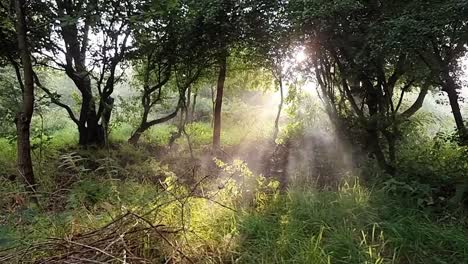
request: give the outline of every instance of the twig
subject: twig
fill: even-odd
[[[112,258],[123,263],[125,263],[124,261],[103,250],[100,249],[89,245],[87,245],[77,242],[70,240],[63,240],[69,243],[73,244],[87,248],[92,249],[103,254]]]
[[[139,216],[139,215],[131,213],[132,215],[148,224],[148,225],[152,227],[155,232],[167,243],[172,247],[185,258],[191,263],[193,264],[195,263],[178,248],[173,245],[172,242],[169,241],[151,222],[144,218]]]

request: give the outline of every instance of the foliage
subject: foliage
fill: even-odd
[[[439,208],[466,202],[466,183],[468,167],[467,152],[466,147],[458,146],[454,141],[450,141],[450,135],[439,134],[434,138],[430,138],[418,139],[418,144],[411,145],[411,147],[401,147],[398,158],[398,166],[399,170],[396,176],[384,182],[385,189],[392,194],[401,197],[415,201],[419,206],[424,207],[429,206]]]
[[[256,176],[251,172],[246,163],[240,160],[234,160],[231,164],[227,164],[215,158],[216,165],[221,168],[226,175],[222,174],[220,179],[218,181],[218,188],[226,190],[229,198],[236,202],[236,201],[241,205],[247,205],[254,206],[254,208],[261,208],[266,206],[271,196],[276,197],[279,185],[278,181],[266,179],[263,175]]]
[[[17,81],[12,69],[8,67],[9,68],[0,68],[0,98],[2,98],[0,101],[0,135],[5,136],[11,134],[14,126],[14,118],[19,107],[19,99],[21,98],[20,91]]]

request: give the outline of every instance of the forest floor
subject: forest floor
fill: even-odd
[[[214,154],[208,146],[200,146],[193,149],[192,155],[183,142],[170,148],[146,144],[134,147],[124,143],[111,145],[105,150],[85,150],[68,147],[45,152],[41,169],[47,173],[42,175],[40,199],[40,208],[27,203],[27,196],[14,181],[2,180],[3,197],[1,201],[0,235],[0,263],[7,263],[376,263],[468,263],[468,225],[463,213],[442,214],[419,207],[411,201],[401,199],[380,188],[369,186],[360,179],[357,159],[339,142],[320,131],[303,137],[287,140],[278,146],[267,140],[243,141],[239,144],[227,146]]]

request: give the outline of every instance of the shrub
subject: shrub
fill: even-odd
[[[446,206],[450,200],[456,203],[461,202],[466,188],[465,183],[468,178],[468,148],[460,146],[457,143],[450,140],[443,134],[439,134],[434,139],[421,137],[416,143],[405,142],[400,148],[398,153],[397,170],[397,174],[384,182],[385,189],[392,194],[416,201],[421,206]]]

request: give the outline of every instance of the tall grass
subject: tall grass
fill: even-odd
[[[289,190],[287,194],[281,196],[262,211],[250,212],[240,218],[239,227],[242,240],[239,250],[239,259],[241,263],[410,263],[466,263],[468,259],[468,234],[464,228],[454,223],[438,223],[431,221],[425,213],[415,208],[401,208],[399,202],[388,198],[386,194],[380,191],[370,192],[356,182],[351,185],[345,182],[337,192],[327,191],[319,191],[305,188]]]
[[[125,212],[145,213],[152,208],[159,208],[149,217],[153,224],[161,224],[186,231],[170,237],[171,241],[196,263],[352,263],[381,264],[386,263],[405,264],[468,263],[468,233],[466,227],[466,220],[450,215],[450,211],[444,211],[443,219],[403,196],[396,195],[388,189],[368,189],[357,180],[345,178],[337,190],[319,190],[311,186],[293,186],[281,194],[263,189],[268,181],[263,177],[255,176],[241,164],[220,166],[226,170],[240,170],[241,174],[249,175],[251,181],[264,187],[253,189],[241,182],[232,182],[229,190],[215,181],[223,179],[223,172],[218,170],[214,181],[200,185],[197,194],[207,194],[221,190],[216,201],[236,210],[226,209],[210,200],[194,197],[173,200],[175,196],[183,196],[193,191],[175,173],[144,149],[122,144],[119,149],[78,151],[89,160],[92,169],[81,170],[82,163],[76,169],[59,166],[61,161],[56,154],[49,153],[63,151],[76,140],[76,132],[72,126],[64,126],[58,130],[47,147],[49,154],[44,156],[43,173],[37,173],[42,190],[54,192],[54,179],[73,179],[56,202],[61,204],[61,210],[39,210],[22,203],[22,187],[0,176],[0,247],[39,242],[48,237],[68,237],[99,228]],[[186,128],[196,148],[210,143],[211,136],[209,124],[193,123]],[[15,165],[15,146],[8,141],[0,139],[0,166],[14,175]],[[148,132],[142,140],[158,145],[165,145],[176,127],[164,124]],[[246,126],[224,130],[226,137],[232,144],[242,143],[241,132]],[[151,237],[152,245],[158,245],[157,254],[168,254],[172,249],[162,245],[160,237]],[[114,140],[122,141],[127,137],[128,127],[114,131]],[[168,256],[148,255],[155,260],[168,259]],[[247,196],[255,200],[238,202]],[[423,170],[420,175],[428,175]]]
[[[114,170],[114,164],[107,168],[105,162],[95,171],[83,171],[78,181],[72,185],[63,202],[63,211],[42,212],[33,208],[11,209],[10,214],[2,218],[2,238],[0,246],[9,246],[21,243],[34,243],[49,237],[68,237],[101,227],[119,215],[128,211],[143,213],[154,208],[159,208],[148,218],[154,223],[186,230],[178,235],[171,236],[171,240],[196,263],[370,263],[374,264],[393,263],[465,263],[468,259],[468,232],[460,223],[449,219],[439,223],[418,207],[403,207],[403,202],[381,190],[370,191],[356,180],[347,179],[334,191],[318,190],[310,186],[295,186],[283,193],[272,192],[264,186],[270,186],[265,178],[253,176],[243,164],[221,166],[227,173],[236,170],[258,185],[251,189],[245,181],[239,182],[231,181],[220,194],[216,188],[212,193],[218,193],[217,201],[237,210],[232,211],[208,200],[195,197],[173,200],[192,192],[190,188],[178,182],[176,175],[158,162],[133,163],[131,171],[137,173],[136,166],[161,179],[160,183],[136,180],[137,176],[118,180],[105,174],[104,170]],[[157,254],[169,254],[170,248],[162,246]],[[152,236],[152,244],[161,246],[160,238]],[[246,196],[254,197],[252,201],[238,203]],[[163,256],[148,255],[156,260]],[[12,188],[5,182],[1,188]],[[209,189],[203,189],[204,194],[210,194]],[[10,205],[5,202],[3,209]],[[160,184],[166,188],[161,190]]]

